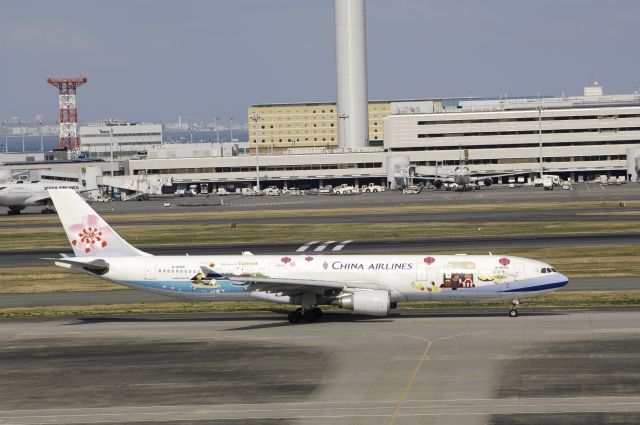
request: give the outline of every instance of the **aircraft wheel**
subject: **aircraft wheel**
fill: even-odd
[[[511,309],[509,313],[509,316],[512,317],[518,317],[518,311],[515,309]]]
[[[293,311],[288,314],[288,319],[290,323],[297,323],[301,320],[302,316],[300,309]]]
[[[318,319],[319,319],[322,313],[320,309],[316,307],[317,308],[312,308],[304,312],[303,317],[305,321],[310,323],[314,322]]]

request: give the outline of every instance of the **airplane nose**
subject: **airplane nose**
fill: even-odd
[[[558,272],[559,277],[558,281],[563,284],[560,284],[559,287],[561,287],[566,286],[569,282],[569,281],[568,277],[563,274],[559,273]],[[565,283],[562,283],[563,282]]]

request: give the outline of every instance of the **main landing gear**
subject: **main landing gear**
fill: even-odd
[[[518,299],[514,299],[513,301],[512,299],[512,306],[509,312],[509,316],[512,317],[518,317],[519,314],[517,310],[517,306],[519,305],[519,301]]]
[[[310,308],[306,309],[299,308],[289,313],[288,317],[289,323],[297,323],[303,320],[310,323],[315,321],[319,319],[322,315],[322,310],[315,306]]]

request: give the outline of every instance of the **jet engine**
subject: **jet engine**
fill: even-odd
[[[487,187],[491,186],[493,184],[493,180],[490,178],[485,178],[484,181],[484,185]]]
[[[352,311],[356,314],[384,316],[389,314],[391,304],[390,299],[390,293],[385,290],[360,290],[346,296],[341,297],[336,300],[337,305],[341,307]]]
[[[441,189],[443,186],[443,181],[439,179],[437,179],[433,181],[433,186],[437,189]]]

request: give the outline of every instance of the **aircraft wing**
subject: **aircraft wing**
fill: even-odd
[[[28,198],[24,201],[25,203],[42,204],[46,204],[50,198],[50,197],[47,192],[44,192],[39,194],[35,194]]]
[[[484,174],[476,172],[472,173],[470,177],[471,180],[474,181],[481,179],[491,178],[496,178],[508,176],[513,176],[523,174],[528,174],[531,172],[527,171],[524,171],[520,172],[516,172],[497,174]]]
[[[245,276],[235,276],[226,276],[226,278],[238,284],[246,285],[253,290],[259,290],[264,292],[279,293],[290,296],[297,295],[304,293],[314,293],[318,295],[324,296],[336,294],[346,289],[379,289],[391,291],[391,289],[381,284],[373,282],[349,282],[303,279],[273,278],[257,278]]]
[[[453,176],[449,175],[442,175],[438,176],[434,175],[423,174],[419,175],[411,176],[412,179],[417,180],[439,180],[446,183],[451,183],[455,182],[455,178]]]

